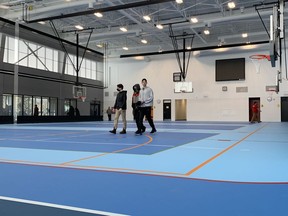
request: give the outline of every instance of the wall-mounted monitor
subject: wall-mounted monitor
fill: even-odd
[[[215,80],[218,81],[238,81],[245,80],[245,58],[237,58],[235,59],[230,59],[216,60],[215,65]]]
[[[193,91],[193,89],[192,82],[175,82],[175,86],[174,91],[176,93],[192,93]]]

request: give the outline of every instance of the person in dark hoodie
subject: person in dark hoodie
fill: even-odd
[[[122,84],[118,84],[117,87],[118,94],[117,94],[115,102],[113,109],[115,112],[114,125],[113,130],[109,131],[111,133],[116,134],[116,131],[118,126],[118,122],[120,115],[122,116],[123,126],[123,130],[119,133],[122,134],[126,134],[127,123],[126,118],[127,100],[127,91],[125,91],[123,90],[124,86]]]
[[[133,115],[135,121],[137,126],[137,131],[134,133],[142,135],[141,127],[140,122],[140,114],[141,116],[140,109],[141,101],[139,101],[139,95],[140,89],[141,89],[139,84],[135,84],[133,87],[132,103]]]

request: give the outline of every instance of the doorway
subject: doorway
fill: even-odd
[[[187,99],[179,99],[175,100],[175,121],[186,121],[187,119]]]
[[[164,122],[166,120],[171,120],[171,100],[163,100],[163,118]]]
[[[252,106],[254,102],[257,102],[259,106],[259,111],[261,110],[260,103],[260,97],[256,97],[254,98],[249,98],[249,109],[248,107],[249,111],[249,117],[248,121],[250,121],[252,118],[253,113],[252,110]],[[259,112],[259,121],[261,121],[261,112]]]
[[[281,97],[281,122],[288,122],[288,97]]]

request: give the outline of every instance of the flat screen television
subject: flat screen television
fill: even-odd
[[[245,80],[245,58],[237,58],[235,59],[230,59],[216,60],[215,65],[215,77],[216,81],[238,81]]]

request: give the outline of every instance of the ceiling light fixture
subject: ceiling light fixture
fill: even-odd
[[[183,0],[176,0],[177,5],[178,4],[182,4],[183,2]]]
[[[44,21],[39,21],[38,23],[43,25],[46,24]]]
[[[125,50],[129,50],[129,48],[125,46],[125,47],[122,48]]]
[[[236,7],[235,3],[232,1],[233,2],[228,2],[228,8],[232,9]]]
[[[163,25],[159,24],[158,24],[155,26],[159,29],[163,29],[164,28]]]
[[[75,28],[77,28],[79,30],[83,30],[85,28],[80,25],[76,25]]]
[[[205,29],[204,32],[205,35],[209,35],[210,33],[209,29]]]
[[[198,21],[197,17],[192,17],[191,20],[192,23],[198,23]]]
[[[243,38],[247,38],[248,36],[248,34],[247,33],[243,33],[242,36]]]
[[[94,13],[95,16],[99,18],[102,18],[103,16],[103,14],[99,12]]]
[[[143,39],[140,41],[144,44],[147,44],[149,42],[147,40]]]
[[[151,17],[149,15],[145,15],[144,17],[143,15],[143,19],[147,21],[151,21]]]
[[[126,27],[120,27],[120,30],[124,32],[127,32],[128,31]]]

